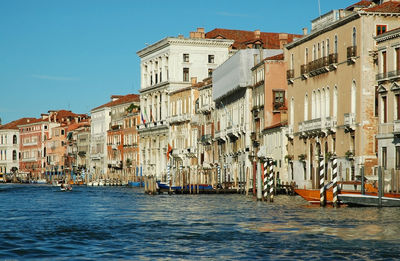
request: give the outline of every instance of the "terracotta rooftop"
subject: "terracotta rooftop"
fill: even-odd
[[[225,29],[217,28],[213,30],[206,33],[205,37],[211,39],[230,39],[235,41],[232,46],[233,49],[245,49],[249,43],[254,43],[260,41],[263,48],[268,49],[281,49],[280,41],[280,37],[285,36],[287,33],[272,33],[251,31],[237,30]],[[301,35],[291,34],[287,34],[287,39],[281,39],[286,40],[286,44],[292,42],[294,38],[299,38],[303,36]]]
[[[365,8],[369,7],[372,3],[372,1],[363,0],[358,2],[354,4],[353,4],[346,8],[344,9],[347,10],[351,10],[355,8]]]
[[[284,60],[284,54],[279,54],[277,55],[265,58],[264,60]]]
[[[107,103],[97,107],[91,110],[95,110],[106,107],[111,107],[122,104],[132,102],[140,102],[140,96],[137,94],[129,94],[127,95],[121,96],[121,97],[114,101],[111,101]],[[118,95],[112,95],[113,99],[114,98],[118,97]]]
[[[68,132],[72,131],[80,127],[85,126],[90,126],[89,120],[87,119],[88,120],[84,120],[78,123],[74,123],[68,126],[67,131]]]
[[[0,129],[4,130],[7,129],[18,129],[18,125],[21,125],[36,121],[38,119],[34,118],[22,118],[17,120],[16,120],[6,124],[0,126]]]
[[[370,8],[364,9],[364,11],[369,12],[389,13],[400,13],[400,1],[389,1],[380,5],[376,5],[376,6]]]

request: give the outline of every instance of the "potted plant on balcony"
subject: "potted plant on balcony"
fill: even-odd
[[[298,157],[299,161],[304,162],[305,162],[306,158],[307,158],[306,154],[299,154]]]
[[[347,160],[353,160],[354,159],[354,155],[353,151],[349,150],[345,152],[345,156]]]
[[[285,161],[288,162],[292,161],[294,157],[292,156],[294,155],[290,155],[288,154],[286,155],[285,156]]]
[[[336,154],[334,152],[330,152],[330,151],[326,153],[325,154],[325,159],[328,161],[330,161],[334,159],[335,156],[336,158]]]

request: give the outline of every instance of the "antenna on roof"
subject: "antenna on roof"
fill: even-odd
[[[320,0],[318,0],[319,16],[319,17],[321,21],[321,13]]]

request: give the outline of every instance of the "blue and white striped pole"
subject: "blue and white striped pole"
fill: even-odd
[[[217,172],[218,178],[217,176],[218,182],[217,180],[218,185],[217,183],[218,186],[221,182],[221,169],[219,165],[217,167]]]

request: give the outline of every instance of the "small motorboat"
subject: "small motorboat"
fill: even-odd
[[[65,183],[61,184],[60,189],[62,191],[72,191],[72,185],[68,184],[63,184]]]

